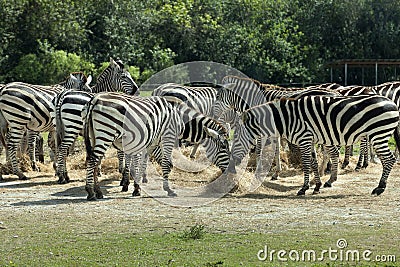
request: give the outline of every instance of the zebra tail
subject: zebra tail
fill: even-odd
[[[0,141],[5,149],[6,147],[7,149],[6,137],[8,126],[8,124],[2,112],[0,110]]]
[[[54,101],[55,113],[55,123],[56,135],[55,139],[56,145],[57,151],[58,149],[58,148],[65,135],[65,131],[63,122],[61,118],[61,105],[63,102],[65,94],[63,93],[62,92],[59,96],[55,97]]]
[[[85,145],[86,149],[87,157],[91,157],[93,154],[93,150],[91,137],[90,135],[93,131],[92,110],[93,110],[95,98],[93,99],[87,103],[82,111],[82,117],[84,122],[83,133]]]

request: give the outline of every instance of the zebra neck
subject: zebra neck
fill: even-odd
[[[107,80],[100,80],[92,87],[92,91],[93,93],[106,92],[113,91],[113,87],[111,81]]]

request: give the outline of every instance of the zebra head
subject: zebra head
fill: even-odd
[[[113,86],[116,90],[117,91],[122,91],[129,95],[137,95],[139,91],[139,89],[137,85],[133,80],[130,73],[124,67],[124,65],[120,59],[116,61],[114,61],[111,57],[110,60],[110,67],[112,68],[113,78]]]
[[[232,84],[226,84],[220,88],[219,89],[216,96],[216,100],[213,105],[211,111],[211,116],[216,119],[218,119],[222,117],[224,113],[235,109],[235,97],[234,93],[230,89],[235,85],[231,83]]]
[[[206,150],[206,155],[209,160],[214,164],[223,172],[227,169],[229,162],[230,153],[229,148],[229,144],[226,138],[218,133],[214,130],[208,128],[204,128],[205,131],[210,138],[205,138],[202,142]]]
[[[110,63],[108,67],[99,75],[97,79],[97,84],[93,88],[93,93],[116,91],[121,91],[127,94],[132,95],[137,94],[139,90],[137,84],[133,80],[129,72],[123,68],[124,66],[121,60],[114,61],[111,57],[110,59]]]
[[[86,77],[84,73],[80,72],[73,72],[67,77],[65,81],[64,81],[59,84],[67,89],[75,89],[88,92],[91,92],[91,89],[89,85],[91,81],[91,76],[87,77]]]
[[[238,123],[235,130],[231,152],[230,162],[229,166],[234,168],[234,167],[239,165],[244,157],[249,152],[251,147],[253,146],[255,142],[255,138],[251,135],[249,131],[243,123]]]

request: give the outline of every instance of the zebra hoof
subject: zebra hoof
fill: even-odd
[[[305,195],[305,191],[306,190],[302,189],[298,191],[297,196],[301,196]]]
[[[372,191],[372,195],[374,195],[378,196],[384,192],[385,190],[385,188],[378,187],[376,188]]]
[[[142,178],[142,183],[148,183],[148,179],[145,177]]]
[[[67,184],[67,181],[64,179],[59,179],[58,182],[58,184]]]
[[[132,195],[133,197],[138,196],[140,196],[141,195],[140,190],[135,189],[132,193]]]
[[[96,193],[96,198],[99,199],[103,199],[104,197],[101,191],[97,192]]]
[[[301,196],[306,194],[304,193],[309,189],[309,185],[305,185],[307,186],[304,186],[298,191],[297,196]]]
[[[273,174],[271,178],[272,181],[277,180],[278,180],[279,175],[277,174]]]
[[[321,193],[319,192],[321,191],[317,190],[314,189],[312,194],[314,195],[319,194]]]
[[[28,180],[28,179],[25,175],[21,175],[20,177],[19,175],[19,180]]]
[[[175,197],[178,195],[173,191],[172,190],[168,192],[168,196],[171,197]]]
[[[97,200],[94,194],[92,195],[88,195],[87,198],[88,201],[96,201]]]
[[[332,187],[332,184],[331,183],[327,181],[327,182],[324,183],[324,188],[328,188]]]
[[[128,190],[128,185],[122,185],[122,189],[121,192],[127,192]]]

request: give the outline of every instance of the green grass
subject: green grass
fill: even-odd
[[[153,91],[140,91],[140,96],[146,97],[151,96],[152,92]]]
[[[268,250],[295,250],[299,251],[308,250],[316,250],[318,258],[322,250],[337,249],[336,242],[339,238],[345,238],[348,242],[348,249],[363,251],[369,249],[375,254],[392,254],[400,256],[400,248],[392,244],[398,244],[399,240],[389,243],[385,241],[398,235],[396,228],[347,226],[334,225],[296,229],[285,229],[264,233],[251,231],[245,232],[238,229],[238,233],[213,231],[205,226],[189,226],[184,230],[167,231],[163,230],[149,231],[141,231],[139,226],[131,225],[131,230],[122,231],[117,225],[106,230],[99,229],[87,232],[77,226],[56,228],[42,227],[39,222],[37,227],[26,228],[17,236],[13,235],[6,230],[0,230],[1,253],[0,266],[241,266],[276,266],[282,264],[277,259],[275,254],[273,263],[268,259],[261,262],[257,257],[258,252],[268,246]],[[285,266],[352,266],[357,262],[330,261],[327,256],[325,261],[285,262]],[[382,263],[361,261],[358,266],[386,266]],[[183,238],[194,233],[195,238]]]

